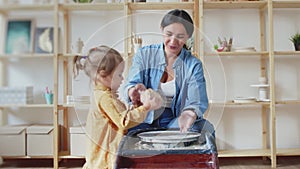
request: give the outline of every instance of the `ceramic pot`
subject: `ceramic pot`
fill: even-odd
[[[296,51],[300,51],[300,42],[296,42],[298,43],[294,43],[294,46]]]

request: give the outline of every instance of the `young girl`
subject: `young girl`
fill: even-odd
[[[127,129],[137,125],[143,122],[147,115],[147,112],[153,110],[160,108],[162,104],[162,100],[160,96],[155,93],[151,90],[148,90],[148,97],[141,98],[143,105],[128,111],[125,105],[118,98],[117,91],[123,79],[122,73],[123,73],[125,64],[119,52],[106,46],[99,46],[90,50],[87,57],[80,57],[78,56],[74,58],[74,70],[83,69],[90,78],[94,85],[92,102],[89,114],[87,119],[86,126],[87,143],[86,162],[83,168],[88,169],[112,169],[114,167],[118,146],[123,136],[127,133]],[[77,74],[78,70],[74,73]]]

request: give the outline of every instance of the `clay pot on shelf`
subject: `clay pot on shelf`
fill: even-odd
[[[294,42],[294,46],[296,51],[300,51],[300,42],[296,42],[295,44]]]
[[[290,37],[291,42],[293,42],[294,46],[296,51],[300,51],[300,34],[298,33],[296,33]]]

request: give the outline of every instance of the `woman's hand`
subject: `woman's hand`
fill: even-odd
[[[197,118],[197,117],[196,113],[191,110],[187,110],[182,112],[178,119],[178,124],[181,132],[187,132],[190,127],[191,129],[191,127]]]
[[[146,87],[142,84],[138,84],[128,90],[128,95],[130,99],[131,100],[133,105],[137,107],[141,105],[142,105],[142,104],[140,100],[140,92],[145,91],[146,89]]]

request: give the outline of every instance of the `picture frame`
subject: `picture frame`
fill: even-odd
[[[23,54],[32,53],[33,51],[33,43],[34,25],[34,21],[31,19],[11,19],[7,21],[6,37],[5,46],[5,53],[8,54]]]
[[[54,34],[53,36],[54,28],[52,27],[38,27],[35,29],[34,46],[34,52],[37,53],[53,53],[54,45]]]

